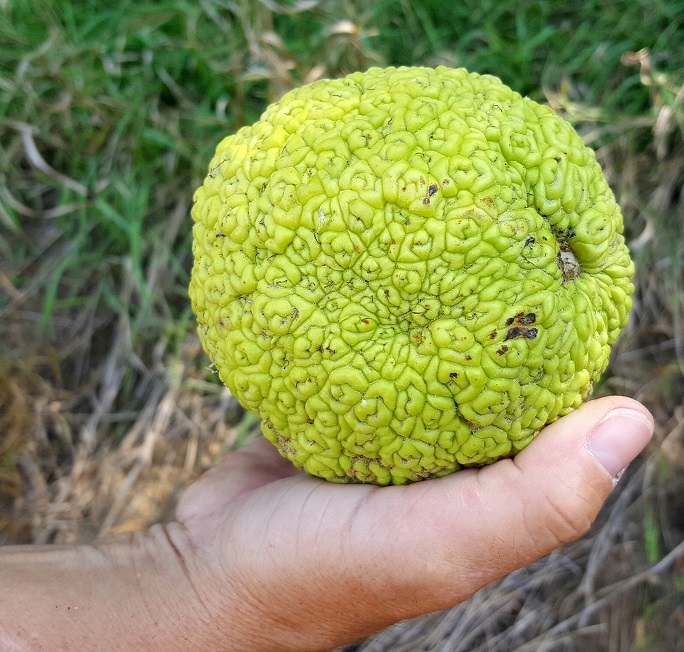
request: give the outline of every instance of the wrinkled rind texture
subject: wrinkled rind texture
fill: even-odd
[[[606,367],[611,346],[626,323],[631,302],[633,266],[622,236],[622,215],[593,155],[569,124],[551,110],[513,92],[494,77],[443,68],[375,69],[298,88],[268,108],[258,122],[221,141],[193,205],[195,262],[189,289],[201,340],[221,379],[242,404],[262,418],[262,431],[297,467],[332,481],[398,484],[447,474],[463,467],[484,465],[522,450],[541,428],[580,405]]]

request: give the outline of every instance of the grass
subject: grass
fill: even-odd
[[[267,103],[298,84],[376,65],[445,64],[498,75],[512,87],[561,111],[596,150],[625,213],[626,233],[639,268],[635,309],[599,391],[626,394],[644,401],[657,416],[658,432],[653,448],[629,474],[590,535],[522,573],[516,573],[452,611],[396,627],[356,646],[364,650],[503,650],[524,649],[673,650],[681,644],[684,613],[682,568],[684,437],[684,279],[682,275],[684,204],[684,0],[537,1],[355,0],[120,0],[112,4],[83,0],[0,0],[0,543],[78,541],[112,531],[140,528],[168,515],[178,490],[255,429],[205,366],[186,295],[191,260],[189,207],[216,143],[228,133],[256,119]]]

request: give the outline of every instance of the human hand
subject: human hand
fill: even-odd
[[[462,471],[444,478],[403,486],[336,485],[299,473],[263,438],[232,454],[185,491],[176,510],[178,523],[167,527],[168,536],[183,557],[203,622],[206,649],[237,650],[326,650],[361,637],[397,621],[458,604],[489,583],[581,536],[590,526],[614,485],[614,479],[646,445],[653,431],[653,420],[643,406],[629,399],[613,397],[594,400],[550,426],[518,456],[478,470]]]
[[[77,546],[9,546],[0,548],[0,642],[2,649],[67,651],[106,650],[222,651],[327,650],[370,633],[399,620],[458,604],[486,585],[586,532],[612,488],[614,477],[639,453],[652,435],[653,421],[643,406],[627,398],[605,398],[588,403],[552,425],[514,459],[407,486],[334,485],[298,472],[264,439],[232,454],[192,485],[179,500],[177,522]]]

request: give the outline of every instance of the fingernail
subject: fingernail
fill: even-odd
[[[604,420],[596,426],[589,436],[588,441],[588,448],[598,463],[613,477],[618,477],[632,460],[643,450],[652,436],[653,428],[651,421],[641,412],[627,408],[619,408],[610,412]]]

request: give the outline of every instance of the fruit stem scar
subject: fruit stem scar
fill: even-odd
[[[558,239],[560,251],[557,256],[557,263],[563,275],[564,282],[573,280],[579,276],[581,272],[581,268],[578,260],[574,252],[566,240]]]

